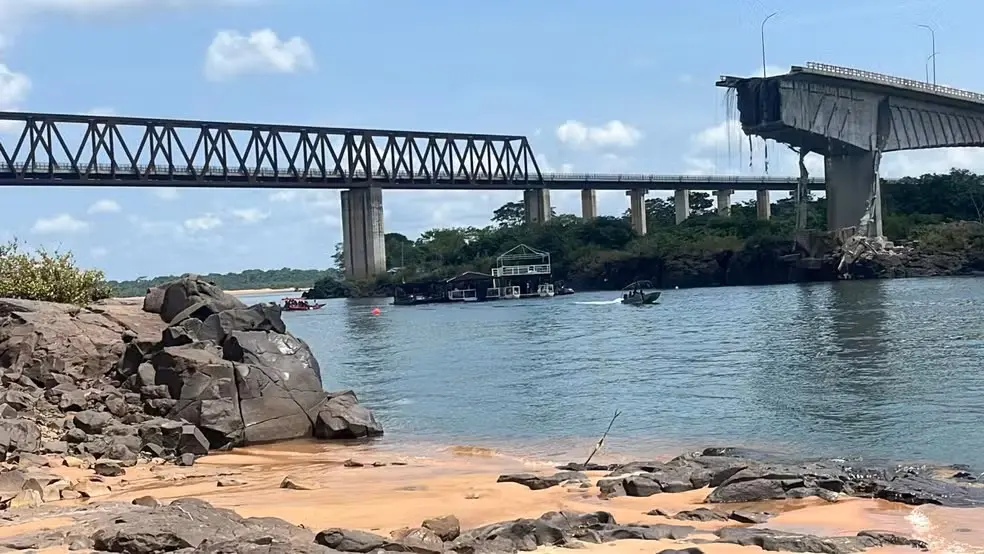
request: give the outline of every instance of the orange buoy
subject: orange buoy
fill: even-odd
[[[372,315],[379,315],[381,314],[381,310],[377,307],[374,307],[371,311]]]

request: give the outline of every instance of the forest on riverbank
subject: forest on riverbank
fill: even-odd
[[[272,270],[250,269],[234,273],[212,273],[201,275],[202,278],[227,291],[262,289],[287,289],[291,288],[308,289],[318,280],[327,277],[341,278],[336,269],[302,269],[282,268]],[[148,288],[175,280],[180,276],[169,275],[150,278],[144,277],[135,280],[123,281],[108,281],[107,284],[111,290],[113,296],[122,297],[143,296]]]
[[[444,228],[427,231],[414,241],[399,233],[385,234],[389,273],[367,282],[346,281],[334,275],[320,279],[308,295],[313,298],[390,294],[395,283],[451,277],[465,271],[489,272],[499,254],[521,243],[550,252],[555,278],[579,289],[616,289],[638,279],[652,280],[658,287],[775,284],[794,281],[837,279],[830,267],[809,271],[792,271],[784,257],[794,252],[795,206],[790,197],[773,203],[771,221],[757,220],[755,200],[734,204],[730,218],[717,215],[710,193],[691,192],[692,217],[676,226],[672,197],[649,198],[646,202],[648,234],[638,237],[630,227],[627,215],[584,220],[572,214],[557,214],[543,225],[523,225],[523,203],[509,203],[494,211],[489,227]],[[884,232],[890,240],[913,247],[886,267],[859,268],[860,276],[889,277],[969,274],[984,271],[984,177],[964,170],[953,170],[947,174],[928,174],[883,185]],[[825,229],[826,201],[820,197],[809,202],[809,229]],[[342,271],[341,245],[336,245],[335,264]]]

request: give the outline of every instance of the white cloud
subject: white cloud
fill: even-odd
[[[637,129],[619,120],[612,120],[600,126],[588,126],[576,120],[568,120],[556,129],[556,135],[558,140],[566,145],[576,147],[628,148],[637,144],[643,137],[643,133]]]
[[[152,189],[152,190],[155,195],[159,198],[168,201],[177,199],[179,196],[179,192],[177,188],[171,187],[160,187]]]
[[[26,98],[31,89],[31,81],[25,74],[14,72],[7,65],[0,63],[0,109],[7,110],[12,110],[17,109]]]
[[[268,198],[272,202],[291,202],[297,199],[299,195],[299,190],[282,190],[271,193]]]
[[[41,218],[37,219],[32,227],[31,232],[39,234],[74,234],[87,231],[90,227],[89,223],[75,218],[65,212],[49,218]]]
[[[250,224],[257,223],[266,219],[270,216],[269,212],[264,212],[256,208],[249,208],[245,209],[235,209],[231,211],[232,215],[244,223]]]
[[[121,211],[121,207],[116,201],[109,199],[101,199],[92,204],[87,210],[89,214],[108,213],[117,213]]]
[[[185,229],[192,232],[212,230],[222,225],[222,220],[218,217],[212,214],[205,214],[195,218],[186,219],[183,223]]]
[[[183,234],[184,228],[179,224],[173,222],[163,221],[156,221],[150,220],[133,215],[127,217],[128,221],[137,228],[137,232],[141,235],[152,236],[166,236],[171,237]]]
[[[310,47],[303,38],[296,36],[283,41],[270,29],[256,30],[247,36],[235,31],[224,30],[218,32],[207,50],[204,70],[207,78],[214,81],[220,81],[244,74],[279,73],[293,73],[314,69],[314,57]]]

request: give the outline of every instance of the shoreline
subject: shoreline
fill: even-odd
[[[522,459],[497,453],[493,448],[448,445],[425,456],[379,449],[371,443],[347,445],[301,440],[241,448],[200,458],[192,468],[144,462],[125,470],[124,476],[99,478],[108,488],[105,494],[87,501],[91,506],[151,496],[163,503],[188,496],[204,500],[219,508],[231,508],[244,517],[278,517],[316,532],[331,527],[357,529],[387,536],[400,529],[415,527],[425,518],[453,514],[460,520],[462,529],[524,517],[535,518],[548,511],[611,512],[619,523],[690,525],[697,528],[696,539],[724,526],[739,526],[736,522],[686,521],[646,513],[658,508],[669,514],[700,508],[768,511],[778,514],[765,524],[752,526],[786,532],[830,536],[853,535],[866,528],[890,531],[928,542],[931,552],[972,552],[984,547],[984,531],[977,522],[984,521],[984,508],[915,507],[886,501],[849,497],[830,502],[816,498],[723,505],[702,503],[710,488],[640,497],[601,498],[596,484],[589,488],[558,486],[536,491],[514,483],[496,483],[500,474],[525,472],[546,475],[555,471],[551,462],[531,457]],[[75,499],[46,503],[41,509],[13,511],[17,518],[0,526],[0,539],[73,526],[70,507],[84,505]],[[699,546],[707,554],[762,552],[759,548],[726,544],[702,544],[689,538],[678,540],[625,540],[604,544],[586,544],[586,550],[631,554]],[[55,456],[47,471],[66,479],[84,480],[92,470],[64,467]],[[909,547],[874,547],[866,552],[888,553],[916,551]],[[301,490],[282,488],[281,482],[289,476]],[[607,471],[584,472],[594,481],[606,475]],[[602,451],[597,462],[611,462],[611,458]],[[43,549],[44,553],[67,552],[63,549]]]

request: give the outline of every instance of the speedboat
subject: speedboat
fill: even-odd
[[[323,303],[309,303],[307,300],[299,298],[283,298],[284,303],[282,307],[283,311],[300,311],[317,310],[322,308],[326,305]]]
[[[655,304],[661,295],[660,291],[645,292],[649,289],[655,288],[650,281],[638,281],[630,284],[622,289],[623,295],[621,302],[622,304],[637,305],[637,306]]]

